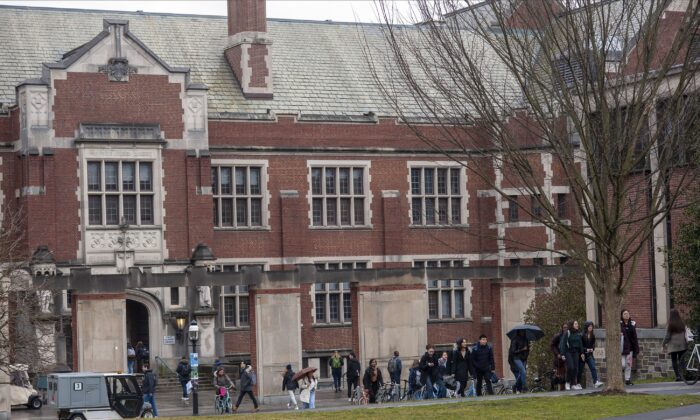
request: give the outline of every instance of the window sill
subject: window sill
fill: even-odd
[[[246,326],[244,327],[221,327],[220,330],[222,332],[235,332],[250,331],[250,326]]]
[[[318,226],[310,225],[309,228],[311,230],[325,231],[323,230],[332,231],[336,231],[355,230],[359,231],[368,230],[373,230],[373,225],[349,226]]]
[[[467,322],[471,322],[474,320],[471,318],[461,318],[457,319],[428,319],[427,323],[431,324],[446,323],[456,323]]]
[[[126,229],[127,231],[140,230],[162,230],[162,225],[129,225]],[[110,225],[106,226],[100,225],[86,225],[86,230],[102,230],[109,231],[120,230],[119,225]]]
[[[259,227],[214,227],[214,231],[220,231],[224,232],[229,231],[252,231],[267,232],[271,231],[271,227],[269,226],[261,226]]]
[[[418,225],[410,224],[409,227],[411,229],[465,229],[469,227],[469,225],[467,224],[462,224],[440,225]]]
[[[322,329],[329,328],[350,327],[352,326],[352,323],[325,323],[323,324],[314,324],[313,323],[312,328],[318,328]]]

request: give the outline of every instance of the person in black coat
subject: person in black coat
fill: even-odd
[[[476,390],[477,396],[482,396],[482,382],[485,381],[487,392],[490,396],[494,394],[490,377],[492,372],[495,372],[495,361],[492,347],[488,343],[488,338],[484,333],[479,338],[479,342],[472,347],[470,355],[472,370],[472,374],[476,379]]]
[[[508,359],[512,371],[514,372],[516,379],[513,389],[515,393],[520,393],[524,391],[526,387],[526,377],[527,361],[529,354],[529,343],[524,330],[518,330],[510,345]]]
[[[348,399],[351,400],[352,394],[355,388],[359,387],[359,380],[361,369],[359,361],[357,360],[354,352],[350,352],[347,358],[347,364],[346,362],[347,370],[346,375],[347,381]]]
[[[550,349],[553,355],[553,366],[555,377],[552,383],[552,392],[558,384],[559,390],[564,390],[565,385],[566,367],[565,361],[563,359],[559,349],[560,341],[562,336],[565,335],[568,330],[568,322],[564,322],[559,333],[554,336],[550,342]]]
[[[282,392],[287,391],[289,399],[287,406],[288,410],[293,406],[295,410],[299,409],[295,396],[295,391],[298,387],[297,382],[293,378],[295,373],[292,369],[291,364],[288,364],[285,371],[283,375],[283,379]]]
[[[381,369],[378,368],[376,359],[371,359],[369,363],[370,366],[366,369],[363,379],[363,383],[364,389],[368,391],[369,397],[369,403],[377,403],[376,397],[378,392],[379,388],[384,385]]]
[[[428,399],[435,398],[435,394],[433,385],[437,383],[439,372],[439,359],[432,345],[428,344],[426,347],[426,352],[422,357],[419,364],[422,374],[423,382],[425,385],[425,392],[424,399]]]
[[[183,356],[180,361],[176,369],[176,371],[178,378],[183,390],[183,395],[182,397],[183,401],[189,400],[187,390],[187,384],[190,380],[191,372],[191,368],[186,357]]]
[[[469,378],[469,373],[473,371],[468,341],[463,338],[459,338],[456,342],[456,349],[452,352],[449,365],[450,365],[450,374],[454,375],[455,380],[459,382],[458,395],[464,396],[464,391],[467,385]]]
[[[636,330],[636,323],[631,318],[629,311],[624,308],[621,312],[621,319],[620,324],[622,345],[621,358],[621,362],[624,372],[625,385],[634,385],[631,381],[631,373],[633,361],[639,354],[639,348]]]

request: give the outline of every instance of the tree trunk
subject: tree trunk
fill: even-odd
[[[621,345],[620,334],[619,319],[622,303],[622,296],[616,291],[616,279],[611,275],[609,279],[605,284],[604,313],[606,338],[605,343],[605,357],[607,364],[607,372],[605,388],[606,391],[621,392],[625,392],[623,374],[621,360]]]

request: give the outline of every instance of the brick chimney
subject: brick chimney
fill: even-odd
[[[249,99],[259,98],[268,99],[273,97],[271,51],[272,41],[267,38],[266,27],[266,7],[265,0],[228,0],[228,40],[224,55],[239,83],[245,97]]]

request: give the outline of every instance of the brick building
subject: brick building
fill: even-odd
[[[0,50],[0,187],[3,211],[23,211],[27,253],[46,244],[59,271],[72,282],[84,275],[100,287],[92,291],[71,287],[55,300],[52,311],[60,320],[57,336],[58,358],[76,369],[123,369],[125,341],[147,343],[152,353],[170,362],[187,351],[176,320],[198,318],[205,334],[200,351],[204,359],[253,360],[259,371],[272,372],[288,362],[320,366],[322,376],[327,375],[326,360],[334,350],[358,352],[364,362],[371,356],[386,359],[394,348],[411,358],[419,355],[427,342],[449,347],[458,336],[473,339],[485,331],[501,354],[497,364],[501,373],[505,355],[503,333],[520,320],[537,288],[546,285],[537,270],[515,277],[496,275],[502,267],[559,265],[558,255],[535,249],[556,248],[556,236],[469,174],[464,166],[435,153],[394,116],[367,71],[360,37],[380,52],[384,41],[379,25],[266,19],[264,0],[230,1],[228,17],[116,12],[0,6],[0,26],[5,34]],[[533,158],[549,193],[566,219],[568,186],[562,184],[547,152]],[[314,265],[325,280],[272,280],[274,272],[288,273],[300,264]],[[119,347],[115,355],[88,354],[86,342],[99,339]],[[654,305],[659,286],[648,282],[637,286],[641,305]],[[114,278],[141,278],[146,286],[116,291],[107,286]],[[269,347],[290,347],[286,358],[265,364]],[[192,286],[190,280],[203,266],[217,281]],[[452,277],[462,268],[492,268],[477,277]],[[642,326],[655,326],[658,316],[650,312],[636,317]],[[530,200],[512,185],[511,201]],[[91,319],[109,309],[117,320]],[[297,326],[283,342],[278,340],[292,324]],[[394,312],[371,311],[385,304]],[[410,268],[446,268],[425,271]]]

